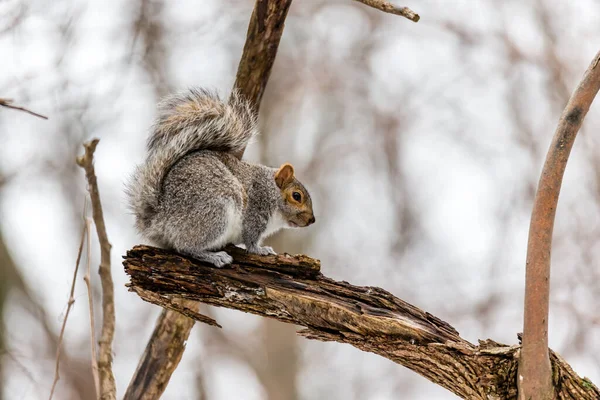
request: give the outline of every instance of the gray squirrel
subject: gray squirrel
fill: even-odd
[[[307,190],[295,177],[292,165],[285,163],[279,168],[272,168],[239,160],[234,154],[241,152],[257,133],[256,117],[250,105],[235,91],[228,102],[221,101],[217,95],[205,89],[192,89],[186,92],[167,97],[159,104],[158,116],[147,144],[147,157],[144,163],[138,166],[128,183],[126,191],[136,220],[136,227],[141,234],[158,246],[170,248],[219,267],[232,263],[232,257],[221,249],[227,244],[244,244],[248,252],[261,255],[276,254],[271,247],[261,246],[262,240],[283,228],[304,227],[315,222],[311,198]]]

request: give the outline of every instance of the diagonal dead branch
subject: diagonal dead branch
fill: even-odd
[[[115,326],[114,286],[111,275],[110,256],[111,245],[108,239],[98,187],[93,162],[93,156],[99,139],[94,139],[84,144],[85,151],[84,155],[77,158],[77,164],[85,170],[92,207],[92,214],[100,244],[101,256],[99,271],[102,289],[102,301],[103,321],[99,343],[98,366],[101,399],[106,400],[116,399],[116,387],[112,367],[112,344],[114,336]]]
[[[192,328],[195,322],[190,313],[181,314],[165,308],[157,320],[154,331],[124,396],[123,400],[144,400],[159,399],[166,388],[172,374],[181,360],[185,346]],[[197,303],[183,300],[173,300],[170,305],[176,308],[176,305],[182,309],[188,310]]]
[[[597,61],[600,57],[600,51],[594,58],[576,89],[573,93],[561,117],[548,152],[539,183],[534,203],[530,226],[526,266],[526,279],[524,313],[523,348],[518,372],[523,379],[519,380],[520,398],[532,398],[551,400],[554,395],[551,368],[548,349],[548,327],[550,280],[550,265],[553,227],[560,190],[565,169],[574,141],[584,119],[600,87],[600,70],[597,66]]]
[[[329,331],[353,333],[361,335],[390,335],[410,341],[423,342],[441,342],[450,341],[467,344],[451,326],[378,288],[360,288],[344,282],[336,282],[320,274],[319,262],[306,256],[281,255],[266,257],[248,254],[242,249],[232,246],[227,247],[227,252],[241,261],[232,268],[219,269],[203,266],[200,271],[194,260],[191,264],[191,259],[174,257],[178,264],[168,257],[171,253],[155,248],[139,246],[128,253],[125,263],[126,270],[132,277],[131,288],[147,301],[185,312],[182,307],[171,303],[171,298],[161,296],[162,291],[171,288],[176,291],[183,290],[179,297],[211,304],[216,297],[215,305],[235,304],[238,309],[240,300],[249,308],[244,311],[270,316],[281,321]],[[164,262],[168,268],[150,272],[146,264],[141,265],[132,258],[134,254]],[[202,275],[202,282],[197,282],[198,275]],[[243,277],[243,282],[236,281]],[[242,294],[241,288],[247,292]]]
[[[9,99],[0,98],[0,106],[1,106],[12,109],[25,112],[37,117],[48,120],[48,117],[32,111],[26,108],[14,105],[13,104],[13,100]]]
[[[319,261],[305,256],[256,256],[234,247],[226,248],[235,260],[231,267],[219,269],[172,252],[147,246],[136,246],[125,255],[124,266],[131,279],[129,288],[146,301],[177,311],[184,310],[176,300],[183,299],[234,309],[306,327],[299,334],[311,339],[347,343],[361,350],[375,353],[413,370],[435,383],[466,399],[517,399],[516,380],[520,347],[503,345],[490,340],[474,345],[463,339],[454,328],[444,321],[405,302],[382,289],[374,287],[358,287],[345,282],[338,282],[321,275]],[[597,399],[600,393],[592,383],[577,376],[561,358],[552,353],[551,357],[556,385],[563,399]]]
[[[355,0],[373,8],[380,10],[384,12],[396,15],[402,16],[414,22],[418,22],[420,20],[420,16],[413,11],[407,7],[398,7],[386,1],[382,0]]]

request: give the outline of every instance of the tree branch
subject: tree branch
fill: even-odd
[[[188,338],[195,321],[188,316],[165,309],[157,320],[154,331],[131,381],[123,398],[125,400],[140,400],[159,399],[166,388],[171,376],[181,359]],[[179,302],[179,307],[188,310],[189,308]]]
[[[235,258],[232,267],[219,269],[172,252],[147,246],[136,246],[126,254],[123,265],[131,280],[128,286],[144,300],[175,311],[183,310],[176,300],[183,299],[234,309],[306,327],[299,334],[311,339],[348,343],[361,350],[375,353],[413,370],[435,383],[466,399],[517,399],[516,379],[520,346],[506,346],[490,340],[482,341],[476,346],[461,338],[456,330],[446,322],[405,302],[382,289],[374,287],[358,287],[345,282],[338,282],[321,275],[319,261],[305,256],[280,255],[263,257],[249,254],[240,248],[228,247],[227,251]],[[561,358],[552,353],[555,383],[563,399],[597,399],[600,395],[597,387],[587,380],[579,378]]]
[[[32,111],[26,108],[18,106],[13,105],[13,100],[9,99],[0,98],[0,106],[2,106],[8,108],[25,112],[37,117],[48,120],[48,117],[45,116]]]
[[[116,389],[114,377],[112,370],[112,344],[114,336],[115,322],[114,287],[111,274],[110,257],[111,245],[108,240],[101,202],[93,162],[93,155],[99,140],[94,139],[84,144],[85,152],[83,156],[77,158],[77,164],[85,170],[92,207],[92,214],[100,244],[101,256],[99,271],[102,289],[102,300],[103,320],[99,344],[98,367],[100,382],[100,391],[102,400],[116,399]]]
[[[284,23],[292,0],[257,0],[250,20],[245,44],[238,68],[234,88],[238,92],[252,104],[257,114],[260,106],[261,100],[273,66],[284,27]],[[242,160],[244,150],[235,155]]]
[[[600,67],[598,67],[599,51],[585,73],[579,85],[572,95],[561,117],[550,147],[541,175],[535,199],[530,226],[526,266],[526,279],[524,313],[523,345],[519,368],[519,397],[526,400],[531,398],[549,400],[554,396],[551,368],[548,349],[548,327],[550,280],[550,265],[553,227],[560,190],[565,169],[573,143],[592,102],[600,88]]]
[[[397,7],[390,3],[386,1],[380,0],[355,0],[373,8],[375,8],[384,12],[396,15],[402,16],[414,22],[418,22],[420,20],[420,16],[413,11],[407,7]]]
[[[93,296],[91,284],[91,234],[90,236],[92,220],[86,216],[85,221],[87,236],[86,263],[86,271],[83,278],[87,288],[88,304],[90,323],[90,337],[91,359],[91,366],[95,389],[96,394],[96,398],[100,398],[100,381],[98,369],[97,357],[96,330],[95,326],[94,307]]]

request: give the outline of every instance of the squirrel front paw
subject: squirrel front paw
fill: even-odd
[[[278,254],[272,249],[274,248],[267,246],[262,246],[254,245],[256,246],[251,246],[246,249],[249,253],[261,255],[274,255]]]
[[[201,261],[207,262],[214,265],[215,267],[219,268],[223,267],[232,263],[233,259],[229,254],[224,251],[215,252],[205,251],[198,252],[194,252],[190,253],[193,257]]]
[[[220,251],[212,254],[212,259],[209,261],[212,263],[217,267],[220,268],[226,265],[228,265],[232,263],[233,259],[229,254],[224,251]]]

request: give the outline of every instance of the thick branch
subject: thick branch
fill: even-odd
[[[407,367],[463,398],[483,400],[496,399],[517,399],[516,378],[519,346],[507,346],[488,340],[476,346],[461,338],[456,330],[444,321],[405,302],[382,289],[374,287],[358,287],[345,282],[338,282],[321,275],[319,261],[305,256],[280,255],[263,257],[247,254],[244,250],[232,247],[226,250],[235,258],[232,267],[218,269],[172,252],[147,246],[137,246],[128,252],[124,261],[125,270],[131,277],[130,290],[136,292],[142,299],[169,309],[189,313],[174,300],[182,299],[235,309],[306,327],[299,334],[312,339],[347,343],[362,350],[375,353]],[[590,381],[580,379],[563,360],[553,354],[552,359],[556,387],[563,399],[598,399],[600,392]]]
[[[149,341],[143,357],[139,363],[133,378],[124,396],[124,400],[158,399],[165,390],[171,375],[181,359],[185,345],[195,321],[192,319],[165,309],[158,319],[152,336],[153,340]],[[166,366],[164,360],[169,360],[170,364]],[[161,338],[170,340],[156,340]]]
[[[284,23],[292,0],[256,0],[255,7],[251,16],[245,44],[238,68],[234,88],[238,92],[252,104],[258,114],[261,100],[273,66],[284,27]],[[244,150],[236,155],[240,160],[243,156]]]
[[[77,158],[77,164],[85,170],[92,207],[92,214],[100,244],[101,258],[99,269],[102,291],[102,304],[103,318],[101,336],[99,342],[98,369],[100,381],[100,392],[102,400],[116,399],[116,387],[112,367],[112,344],[114,336],[115,322],[114,287],[111,274],[110,257],[111,245],[108,240],[101,202],[93,162],[93,156],[99,140],[94,139],[84,144],[85,152],[83,156]]]
[[[560,119],[543,168],[535,199],[530,226],[526,266],[526,280],[524,314],[523,346],[519,369],[519,373],[522,378],[519,382],[521,400],[531,398],[548,400],[553,398],[552,375],[548,351],[548,329],[551,251],[553,227],[560,190],[565,169],[572,146],[585,116],[600,87],[600,68],[598,64],[600,57],[599,51],[585,73],[579,85],[572,95]]]

